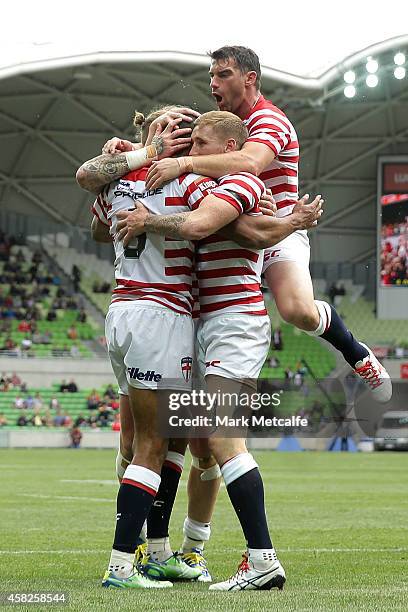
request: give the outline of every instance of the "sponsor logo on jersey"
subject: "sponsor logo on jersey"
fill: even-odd
[[[272,258],[280,256],[278,254],[280,253],[281,249],[274,249],[276,250],[269,251],[265,251],[264,257],[264,261],[267,261]]]
[[[207,366],[205,367],[218,367],[220,364],[221,363],[220,360],[210,360],[212,361],[207,361],[205,365]]]
[[[163,193],[163,188],[159,188],[148,190],[142,192],[136,191],[132,188],[132,183],[125,181],[120,181],[116,187],[114,193],[114,197],[129,197],[134,200],[141,199],[152,196],[159,195]]]
[[[151,370],[147,370],[146,372],[142,372],[137,366],[137,368],[133,367],[129,367],[127,370],[131,379],[139,380],[159,382],[162,378],[162,375]]]
[[[190,381],[192,369],[192,363],[193,361],[191,357],[185,357],[181,359],[181,368],[183,376],[186,382]]]

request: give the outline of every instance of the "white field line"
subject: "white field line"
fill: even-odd
[[[86,497],[84,496],[68,496],[48,495],[32,494],[22,493],[17,496],[24,497],[46,499],[70,501],[87,501],[111,503],[115,501],[114,498],[109,499],[109,498]]]
[[[298,553],[303,554],[307,553],[311,554],[318,553],[330,553],[334,554],[343,553],[395,553],[408,552],[408,547],[401,547],[399,548],[317,548],[292,548],[280,549],[279,552],[286,553]],[[106,553],[106,550],[102,549],[80,549],[76,550],[0,550],[0,554],[2,555],[43,554],[54,554],[58,555],[71,554],[83,555],[90,554],[97,554]],[[217,552],[229,553],[237,551],[230,549],[226,549],[222,551],[218,550]]]

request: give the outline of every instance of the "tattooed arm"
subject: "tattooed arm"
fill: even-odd
[[[177,239],[194,240],[200,240],[212,234],[234,220],[239,216],[238,210],[229,203],[213,194],[209,194],[204,199],[197,210],[169,215],[152,215],[138,202],[135,211],[120,211],[117,215],[118,220],[117,227],[117,238],[123,241],[126,246],[133,237],[145,232],[158,234]]]
[[[190,136],[186,137],[186,131],[191,132],[188,128],[178,129],[178,123],[182,119],[178,118],[169,121],[168,125],[161,133],[154,136],[150,144],[140,149],[114,154],[104,154],[87,161],[77,170],[76,179],[80,187],[95,194],[99,194],[103,187],[111,182],[120,178],[129,172],[149,165],[155,159],[172,155],[188,146],[191,141]]]
[[[125,153],[112,155],[108,154],[99,156],[85,162],[78,170],[76,174],[76,180],[80,187],[95,194],[99,194],[104,186],[115,180],[120,178],[129,172],[130,170]]]
[[[120,178],[129,172],[150,164],[159,154],[163,152],[163,140],[161,136],[158,136],[153,139],[152,144],[137,150],[123,153],[112,154],[103,154],[85,162],[78,170],[76,174],[76,180],[80,187],[95,194],[99,194],[104,186]]]

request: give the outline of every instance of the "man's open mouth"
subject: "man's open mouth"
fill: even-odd
[[[222,100],[222,96],[220,94],[213,92],[212,95],[215,99],[217,103],[220,103]]]

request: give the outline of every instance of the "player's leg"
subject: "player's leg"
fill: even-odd
[[[119,448],[116,460],[116,473],[120,484],[127,466],[131,463],[134,452],[134,423],[128,396],[120,392],[119,397],[120,425],[121,423]]]
[[[122,392],[129,395],[129,403],[134,422],[136,447],[132,461],[124,473],[117,497],[117,517],[114,541],[109,566],[102,585],[123,588],[145,588],[171,586],[169,582],[157,583],[143,576],[133,565],[138,536],[148,514],[160,484],[160,474],[168,443],[157,431],[158,398],[157,381],[149,377],[138,377],[139,372],[147,372],[149,368],[159,367],[160,350],[157,345],[160,338],[160,346],[172,325],[166,318],[166,313],[143,307],[115,305],[111,307],[106,320],[106,336],[111,363]],[[135,329],[142,330],[137,337],[133,333]]]
[[[201,576],[200,569],[185,563],[182,555],[173,552],[170,544],[169,533],[169,524],[184,463],[184,456],[187,444],[186,439],[174,439],[169,441],[169,449],[165,458],[161,472],[161,483],[147,519],[147,549],[146,554],[141,561],[141,568],[146,575],[154,579],[189,580],[195,580]]]
[[[259,468],[252,455],[247,450],[244,438],[218,437],[218,432],[208,440],[213,454],[219,464],[229,497],[241,526],[246,542],[248,554],[240,565],[236,574],[226,581],[214,584],[209,589],[216,590],[242,590],[282,588],[286,579],[284,570],[279,562],[271,540],[265,510],[265,500],[263,483]],[[207,375],[209,392],[226,392],[230,397],[233,393],[251,395],[254,390],[234,381]]]
[[[320,336],[342,353],[345,359],[367,385],[377,401],[386,402],[391,398],[392,387],[389,375],[367,346],[357,340],[346,326],[334,307],[326,302],[314,299],[313,287],[308,266],[309,260],[309,250],[307,238],[303,232],[297,232],[280,244],[281,248],[274,247],[265,257],[264,272],[266,282],[274,297],[279,312],[284,320],[311,335]]]
[[[129,396],[120,391],[119,396],[120,424],[121,423],[119,448],[116,459],[116,473],[120,484],[127,467],[131,462],[134,454],[135,446],[135,432],[133,416],[130,405]],[[143,553],[146,541],[146,524],[145,522],[137,540],[137,551],[140,547],[140,554]]]
[[[189,443],[192,460],[187,487],[188,499],[188,512],[184,522],[183,529],[182,558],[190,567],[200,568],[201,574],[198,581],[209,582],[213,581],[204,555],[204,546],[209,541],[211,533],[211,521],[221,481],[221,472],[219,466],[208,447],[208,440],[192,439]]]
[[[126,469],[119,490],[117,498],[117,518],[113,545],[108,570],[103,582],[104,586],[123,586],[139,588],[151,584],[133,568],[134,557],[138,541],[138,536],[147,517],[160,484],[160,472],[167,450],[167,440],[161,437],[157,431],[157,392],[129,387],[129,400],[135,424],[136,451],[130,464]],[[172,583],[160,583],[169,585]]]

